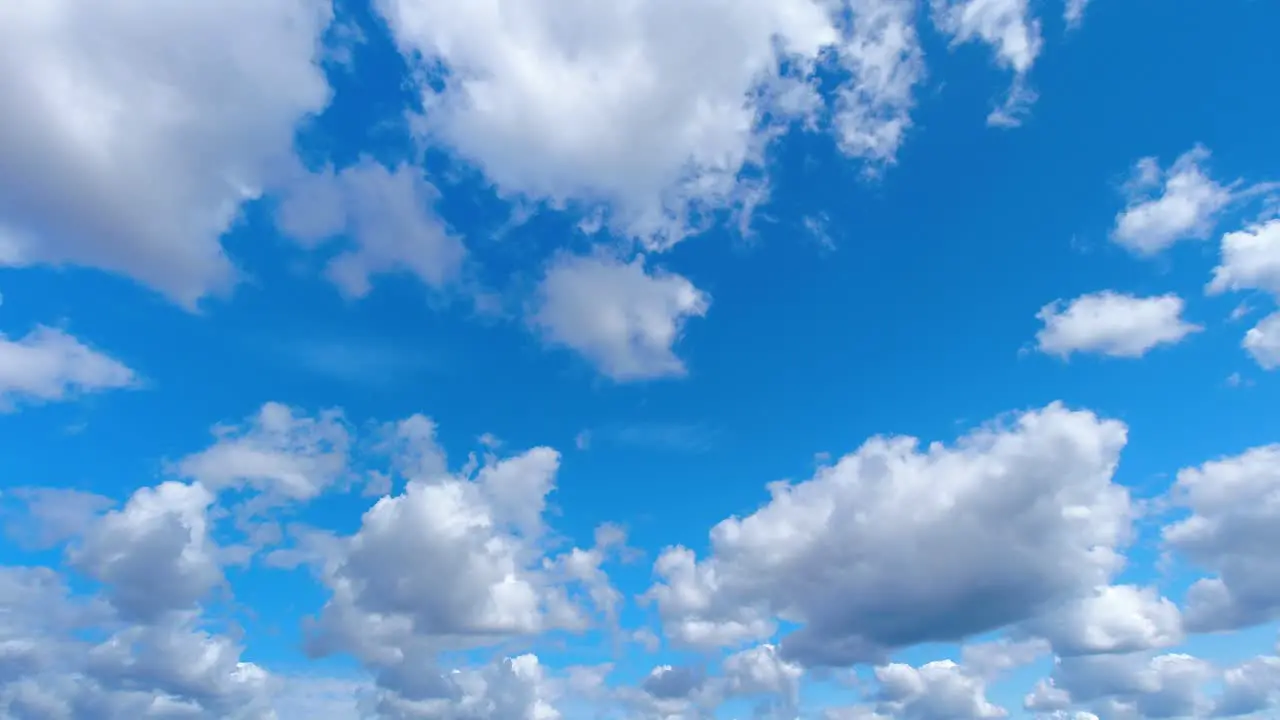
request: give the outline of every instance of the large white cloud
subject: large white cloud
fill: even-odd
[[[1178,472],[1173,498],[1190,514],[1168,525],[1163,532],[1164,542],[1196,567],[1213,572],[1214,576],[1198,581],[1188,594],[1186,617],[1188,628],[1196,631],[1233,629],[1263,622],[1280,616],[1280,557],[1273,551],[1280,541],[1280,507],[1275,500],[1280,489],[1280,445],[1267,445]]]
[[[139,380],[134,371],[119,361],[89,346],[63,330],[41,326],[13,341],[0,332],[0,411],[10,410],[20,401],[54,401],[65,400],[78,394],[135,386]]]
[[[403,52],[426,66],[444,70],[440,84],[422,84],[425,134],[475,163],[502,191],[562,203],[607,203],[614,228],[655,248],[668,247],[707,219],[707,213],[750,204],[761,188],[742,173],[758,168],[765,148],[782,123],[811,123],[826,115],[844,152],[881,164],[891,162],[909,124],[914,88],[924,73],[911,0],[748,0],[728,4],[712,0],[650,0],[628,3],[534,1],[479,4],[431,0],[379,0],[378,4]],[[834,62],[851,75],[830,95],[828,109],[815,89],[815,67]]]
[[[1117,357],[1138,358],[1157,346],[1175,344],[1202,328],[1183,319],[1184,301],[1175,294],[1141,297],[1109,291],[1103,291],[1077,297],[1064,305],[1060,300],[1042,308],[1036,316],[1045,325],[1036,335],[1038,350],[1065,358],[1074,353],[1095,353]]]
[[[654,566],[659,579],[647,596],[657,603],[668,637],[679,643],[702,646],[728,644],[773,633],[776,618],[800,624],[800,629],[781,640],[785,653],[810,664],[843,664],[877,658],[887,650],[922,642],[954,640],[1025,620],[1056,603],[1087,594],[1120,568],[1131,515],[1128,493],[1111,479],[1127,436],[1124,424],[1055,404],[973,432],[951,447],[934,443],[922,449],[914,438],[875,438],[804,483],[770,485],[771,501],[749,516],[724,520],[712,530],[710,552],[701,560],[682,546],[666,550]]]
[[[0,97],[7,99],[0,133],[0,265],[63,264],[86,265],[126,274],[189,307],[205,294],[229,287],[238,273],[219,243],[244,200],[257,195],[291,164],[295,124],[327,105],[330,90],[318,65],[320,38],[332,15],[329,0],[196,0],[176,4],[162,0],[84,3],[73,0],[14,0],[0,5]]]

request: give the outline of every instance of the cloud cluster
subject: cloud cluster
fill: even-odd
[[[1271,497],[1280,485],[1280,451],[1268,445],[1180,471],[1169,500],[1177,513],[1165,526],[1161,542],[1176,558],[1206,571],[1181,608],[1149,587],[1115,584],[1139,509],[1113,477],[1128,435],[1125,424],[1055,404],[992,421],[948,445],[891,437],[875,437],[799,484],[773,483],[769,501],[750,515],[728,518],[712,528],[706,556],[675,545],[654,560],[654,585],[637,600],[655,607],[670,646],[729,651],[710,667],[660,664],[638,685],[609,682],[609,667],[546,667],[535,650],[456,668],[447,657],[613,627],[627,598],[611,582],[610,564],[623,558],[625,535],[603,526],[591,546],[564,548],[547,518],[561,457],[543,446],[500,457],[487,453],[452,471],[432,421],[420,414],[355,435],[335,410],[312,415],[270,402],[242,424],[216,427],[212,445],[170,465],[173,478],[136,491],[118,508],[83,501],[78,521],[45,510],[68,498],[29,492],[33,518],[48,520],[66,546],[66,567],[97,590],[86,593],[51,569],[8,567],[1,572],[0,707],[15,716],[84,718],[90,705],[108,708],[104,718],[183,712],[192,717],[270,717],[271,708],[302,704],[308,683],[244,661],[234,632],[213,630],[229,567],[308,567],[327,597],[305,628],[311,654],[355,656],[371,677],[328,703],[383,718],[558,718],[565,707],[626,707],[643,716],[693,716],[742,699],[775,716],[793,716],[803,704],[802,683],[810,669],[871,663],[876,687],[859,705],[826,709],[831,718],[998,718],[1008,711],[987,698],[987,684],[1050,651],[1056,658],[1052,674],[1029,692],[1026,708],[1043,714],[1092,711],[1100,717],[1194,717],[1225,708],[1268,708],[1276,695],[1275,659],[1265,656],[1228,668],[1166,650],[1180,645],[1185,632],[1245,628],[1280,616]],[[353,476],[376,467],[391,492],[372,503],[350,535],[291,523],[273,536],[254,532],[273,508],[360,489]],[[889,661],[895,650],[930,642],[958,642],[1003,630],[1006,639],[966,646],[962,658],[913,665]]]

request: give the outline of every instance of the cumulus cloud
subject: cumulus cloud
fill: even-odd
[[[1090,708],[1097,717],[1116,718],[1165,718],[1200,717],[1212,707],[1205,695],[1205,684],[1216,677],[1217,671],[1212,664],[1202,659],[1179,653],[1158,655],[1137,653],[1092,655],[1062,658],[1057,661],[1050,682],[1041,683],[1026,700],[1027,709],[1065,712],[1072,703]]]
[[[1156,157],[1144,157],[1135,164],[1132,177],[1125,187],[1127,207],[1117,215],[1112,233],[1114,241],[1138,255],[1150,256],[1159,253],[1181,240],[1206,238],[1212,231],[1221,213],[1233,199],[1233,188],[1211,179],[1204,167],[1210,156],[1209,151],[1200,145],[1181,155],[1167,170],[1161,168]]]
[[[131,387],[139,381],[134,371],[119,361],[96,350],[64,331],[40,325],[21,338],[13,341],[0,332],[0,411],[13,409],[19,401],[62,401],[79,394]]]
[[[888,650],[922,642],[955,640],[1028,619],[1055,603],[1086,594],[1118,569],[1131,515],[1128,493],[1111,479],[1127,434],[1124,424],[1055,405],[1022,414],[1010,422],[977,429],[950,447],[934,443],[922,449],[914,438],[876,437],[805,483],[772,483],[770,501],[750,516],[725,520],[712,529],[710,551],[702,560],[683,546],[667,549],[654,566],[659,579],[647,596],[656,602],[668,637],[681,644],[700,646],[730,644],[771,634],[782,616],[801,627],[781,640],[785,655],[811,665],[839,665],[881,657]]]
[[[710,297],[680,275],[646,268],[642,257],[627,263],[603,255],[565,256],[553,261],[541,283],[530,321],[549,342],[577,351],[596,366],[602,374],[621,382],[686,374],[684,363],[673,350],[687,319],[704,316],[710,307]]]
[[[390,169],[369,159],[336,172],[330,169],[294,179],[284,191],[276,221],[285,232],[308,247],[345,235],[353,247],[343,251],[329,261],[327,275],[347,297],[361,297],[369,293],[373,275],[395,272],[407,272],[437,290],[456,278],[466,253],[462,240],[431,211],[440,194],[416,167],[402,164]]]
[[[241,659],[242,648],[227,636],[212,634],[201,627],[199,603],[222,577],[207,534],[206,508],[211,497],[199,487],[170,483],[137,491],[124,507],[91,521],[70,555],[74,565],[102,584],[105,598],[73,594],[60,574],[46,568],[0,567],[0,715],[17,718],[80,718],[171,717],[244,719],[270,717],[272,681],[265,669]]]
[[[1254,327],[1247,331],[1241,345],[1263,369],[1270,370],[1280,367],[1280,312],[1276,312],[1264,318]]]
[[[209,522],[206,514],[215,497],[201,485],[167,482],[153,488],[145,487],[136,491],[122,509],[109,512],[89,528],[80,544],[71,555],[76,567],[109,587],[108,596],[115,609],[126,619],[154,622],[176,612],[192,610],[223,578],[214,543],[208,537]]]
[[[1138,358],[1157,346],[1175,344],[1202,328],[1183,319],[1184,300],[1173,294],[1141,298],[1108,290],[1080,296],[1065,304],[1061,300],[1044,306],[1036,316],[1045,324],[1036,337],[1038,350],[1065,358],[1074,353],[1096,353],[1115,357]]]
[[[1181,615],[1176,605],[1169,600],[1160,596],[1154,588],[1145,588],[1129,585],[1100,587],[1091,595],[1071,602],[1061,609],[1051,612],[1029,624],[1034,631],[1048,640],[1058,656],[1070,656],[1136,652],[1173,646],[1181,642],[1183,638]]]
[[[1188,594],[1186,616],[1188,628],[1195,631],[1229,630],[1255,624],[1280,616],[1280,562],[1273,550],[1280,539],[1280,510],[1274,500],[1280,488],[1280,444],[1253,448],[1235,456],[1214,460],[1178,472],[1173,497],[1190,515],[1163,528],[1164,542],[1197,567],[1213,572],[1214,576],[1197,581]]]
[[[216,443],[206,449],[184,458],[173,467],[180,476],[193,480],[215,492],[249,486],[263,494],[287,500],[300,501],[312,499],[336,482],[346,469],[350,436],[339,412],[331,410],[312,417],[280,403],[268,402],[241,426],[222,425],[215,428]]]
[[[712,0],[610,4],[591,2],[504,2],[482,7],[437,0],[387,0],[377,3],[403,53],[433,76],[422,84],[424,135],[477,165],[503,192],[563,204],[606,204],[611,227],[653,249],[666,248],[701,226],[711,214],[752,204],[758,195],[762,156],[773,137],[789,125],[829,123],[843,151],[877,165],[892,161],[909,125],[914,88],[924,73],[910,0],[796,0],[723,3]],[[833,63],[848,76],[825,100],[817,91],[817,70]]]
[[[419,414],[357,434],[334,410],[312,415],[270,402],[243,424],[218,426],[215,445],[172,465],[186,479],[138,489],[116,510],[88,500],[70,516],[44,513],[58,539],[70,538],[69,565],[100,585],[100,594],[74,592],[50,569],[0,567],[0,715],[22,717],[117,717],[270,718],[271,712],[360,713],[369,717],[552,720],[582,706],[652,718],[702,716],[734,700],[750,702],[760,717],[796,717],[807,666],[874,662],[874,684],[859,705],[823,709],[830,720],[990,719],[1009,715],[986,695],[990,682],[1053,651],[1055,669],[1026,696],[1026,708],[1048,719],[1196,717],[1265,712],[1280,698],[1276,658],[1262,655],[1228,667],[1166,650],[1181,642],[1185,626],[1180,610],[1151,587],[1108,584],[1120,567],[1134,509],[1112,477],[1128,431],[1123,424],[1054,404],[981,427],[950,445],[877,437],[801,484],[773,483],[770,502],[754,513],[717,524],[705,558],[677,546],[659,556],[650,593],[670,641],[702,647],[748,644],[707,665],[659,665],[634,686],[606,685],[607,666],[551,671],[532,650],[456,666],[449,658],[617,622],[622,597],[604,567],[625,552],[626,538],[616,526],[601,526],[591,547],[564,548],[547,521],[561,456],[549,447],[477,458],[452,471],[433,421]],[[370,674],[368,683],[279,676],[245,659],[239,640],[208,628],[214,590],[227,589],[223,573],[233,532],[221,505],[242,494],[296,504],[342,488],[334,473],[351,465],[376,466],[400,492],[377,499],[350,535],[292,532],[293,542],[313,541],[303,555],[329,597],[307,630],[311,652],[353,654]],[[1172,500],[1189,513],[1164,529],[1166,548],[1214,574],[1189,593],[1186,626],[1193,631],[1235,628],[1273,618],[1279,606],[1269,503],[1280,450],[1267,446],[1179,472]],[[961,661],[887,662],[891,651],[929,641],[951,641],[1008,627],[1002,639],[964,646]],[[770,640],[784,622],[797,629]]]
[[[1280,219],[1273,219],[1266,222],[1255,224],[1241,230],[1224,234],[1221,241],[1220,262],[1213,272],[1213,277],[1206,290],[1212,295],[1229,291],[1260,290],[1280,297]]]
[[[292,161],[295,124],[326,106],[330,90],[316,61],[332,12],[329,0],[288,0],[266,3],[255,0],[204,0],[174,4],[166,1],[81,3],[70,0],[18,1],[0,8],[0,96],[6,97],[6,121],[0,129],[0,154],[7,159],[0,171],[0,265],[68,264],[94,267],[127,275],[190,307],[204,295],[230,287],[238,274],[219,242],[245,200],[259,195]]]
[[[1074,28],[1079,27],[1083,20],[1086,9],[1089,4],[1090,0],[1066,0],[1065,4],[1063,17],[1065,22],[1069,28]]]
[[[917,668],[900,662],[876,668],[875,675],[879,685],[880,711],[903,720],[925,720],[942,717],[953,718],[957,720],[981,720],[1006,717],[1008,711],[989,702],[985,696],[985,685],[982,680],[966,673],[956,662],[944,660],[931,662]]]

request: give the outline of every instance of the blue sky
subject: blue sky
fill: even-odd
[[[1269,717],[1279,708],[1280,426],[1280,138],[1275,134],[1278,6],[1254,0],[1133,4],[1106,0],[799,0],[449,3],[437,0],[136,1],[21,0],[0,14],[0,92],[9,119],[0,131],[0,177],[0,715],[17,718],[362,718],[795,717],[834,719]]]

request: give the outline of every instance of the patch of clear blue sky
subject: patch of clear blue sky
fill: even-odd
[[[436,419],[455,467],[488,431],[515,449],[546,443],[564,451],[553,525],[579,543],[602,521],[624,522],[648,558],[613,575],[629,594],[648,587],[650,561],[664,545],[679,542],[701,550],[713,523],[761,504],[769,480],[808,477],[818,451],[842,455],[876,432],[945,441],[1000,413],[1060,400],[1126,421],[1131,433],[1118,478],[1145,496],[1163,490],[1177,469],[1278,438],[1280,383],[1254,366],[1238,346],[1247,324],[1226,321],[1240,297],[1205,298],[1202,288],[1216,259],[1216,243],[1183,243],[1158,260],[1138,260],[1107,241],[1108,230],[1122,204],[1117,188],[1138,156],[1155,155],[1166,164],[1197,142],[1210,147],[1215,178],[1260,180],[1280,177],[1280,96],[1274,91],[1280,4],[1256,1],[1134,3],[1098,0],[1079,31],[1064,33],[1053,3],[1042,3],[1047,45],[1030,78],[1041,95],[1024,127],[1009,132],[986,128],[982,119],[1008,83],[978,45],[949,50],[925,29],[931,74],[897,165],[870,183],[823,138],[793,134],[778,145],[770,170],[775,192],[749,243],[722,230],[689,241],[655,261],[686,276],[715,299],[708,317],[691,322],[678,350],[690,368],[689,378],[621,386],[600,380],[584,362],[566,352],[545,350],[517,321],[477,317],[464,301],[443,302],[406,277],[379,277],[367,299],[347,303],[315,271],[322,259],[298,252],[271,230],[271,198],[250,206],[226,243],[254,279],[193,316],[121,278],[76,269],[2,271],[0,330],[17,336],[35,323],[61,324],[142,372],[151,387],[0,415],[1,454],[0,474],[13,484],[71,486],[119,497],[162,476],[163,462],[205,446],[213,423],[241,418],[269,399],[309,408],[342,407],[355,424],[424,412]],[[1188,300],[1187,317],[1207,329],[1177,347],[1156,350],[1140,362],[1082,357],[1068,362],[1018,351],[1032,342],[1042,304],[1103,289],[1145,294],[1177,292]],[[363,151],[391,163],[405,154],[403,65],[369,13],[351,6],[369,40],[355,47],[353,66],[330,68],[336,102],[299,139],[308,162],[349,164]],[[587,244],[572,235],[575,218],[549,213],[503,233],[508,208],[449,158],[432,157],[444,195],[440,210],[465,237],[491,282],[528,287],[551,249]],[[248,619],[251,658],[287,664],[298,659],[298,619],[319,609],[320,590],[256,569],[235,579],[236,594],[258,614]],[[706,429],[708,442],[693,445],[604,442],[577,451],[573,438],[583,430],[629,426]],[[302,518],[339,531],[353,531],[367,500],[339,495],[316,504]],[[1226,656],[1264,650],[1274,627],[1225,639],[1195,639],[1190,644]],[[1142,537],[1131,555],[1133,580],[1156,580],[1154,538]],[[609,660],[612,652],[589,638],[549,662]],[[804,230],[804,217],[823,215],[836,249],[824,249]],[[1030,682],[1000,684],[992,699],[1015,709]],[[1235,371],[1254,383],[1239,389],[1225,385]],[[1187,577],[1165,579],[1178,598]],[[639,622],[649,611],[631,607],[625,619]],[[0,561],[28,557],[5,547]]]

